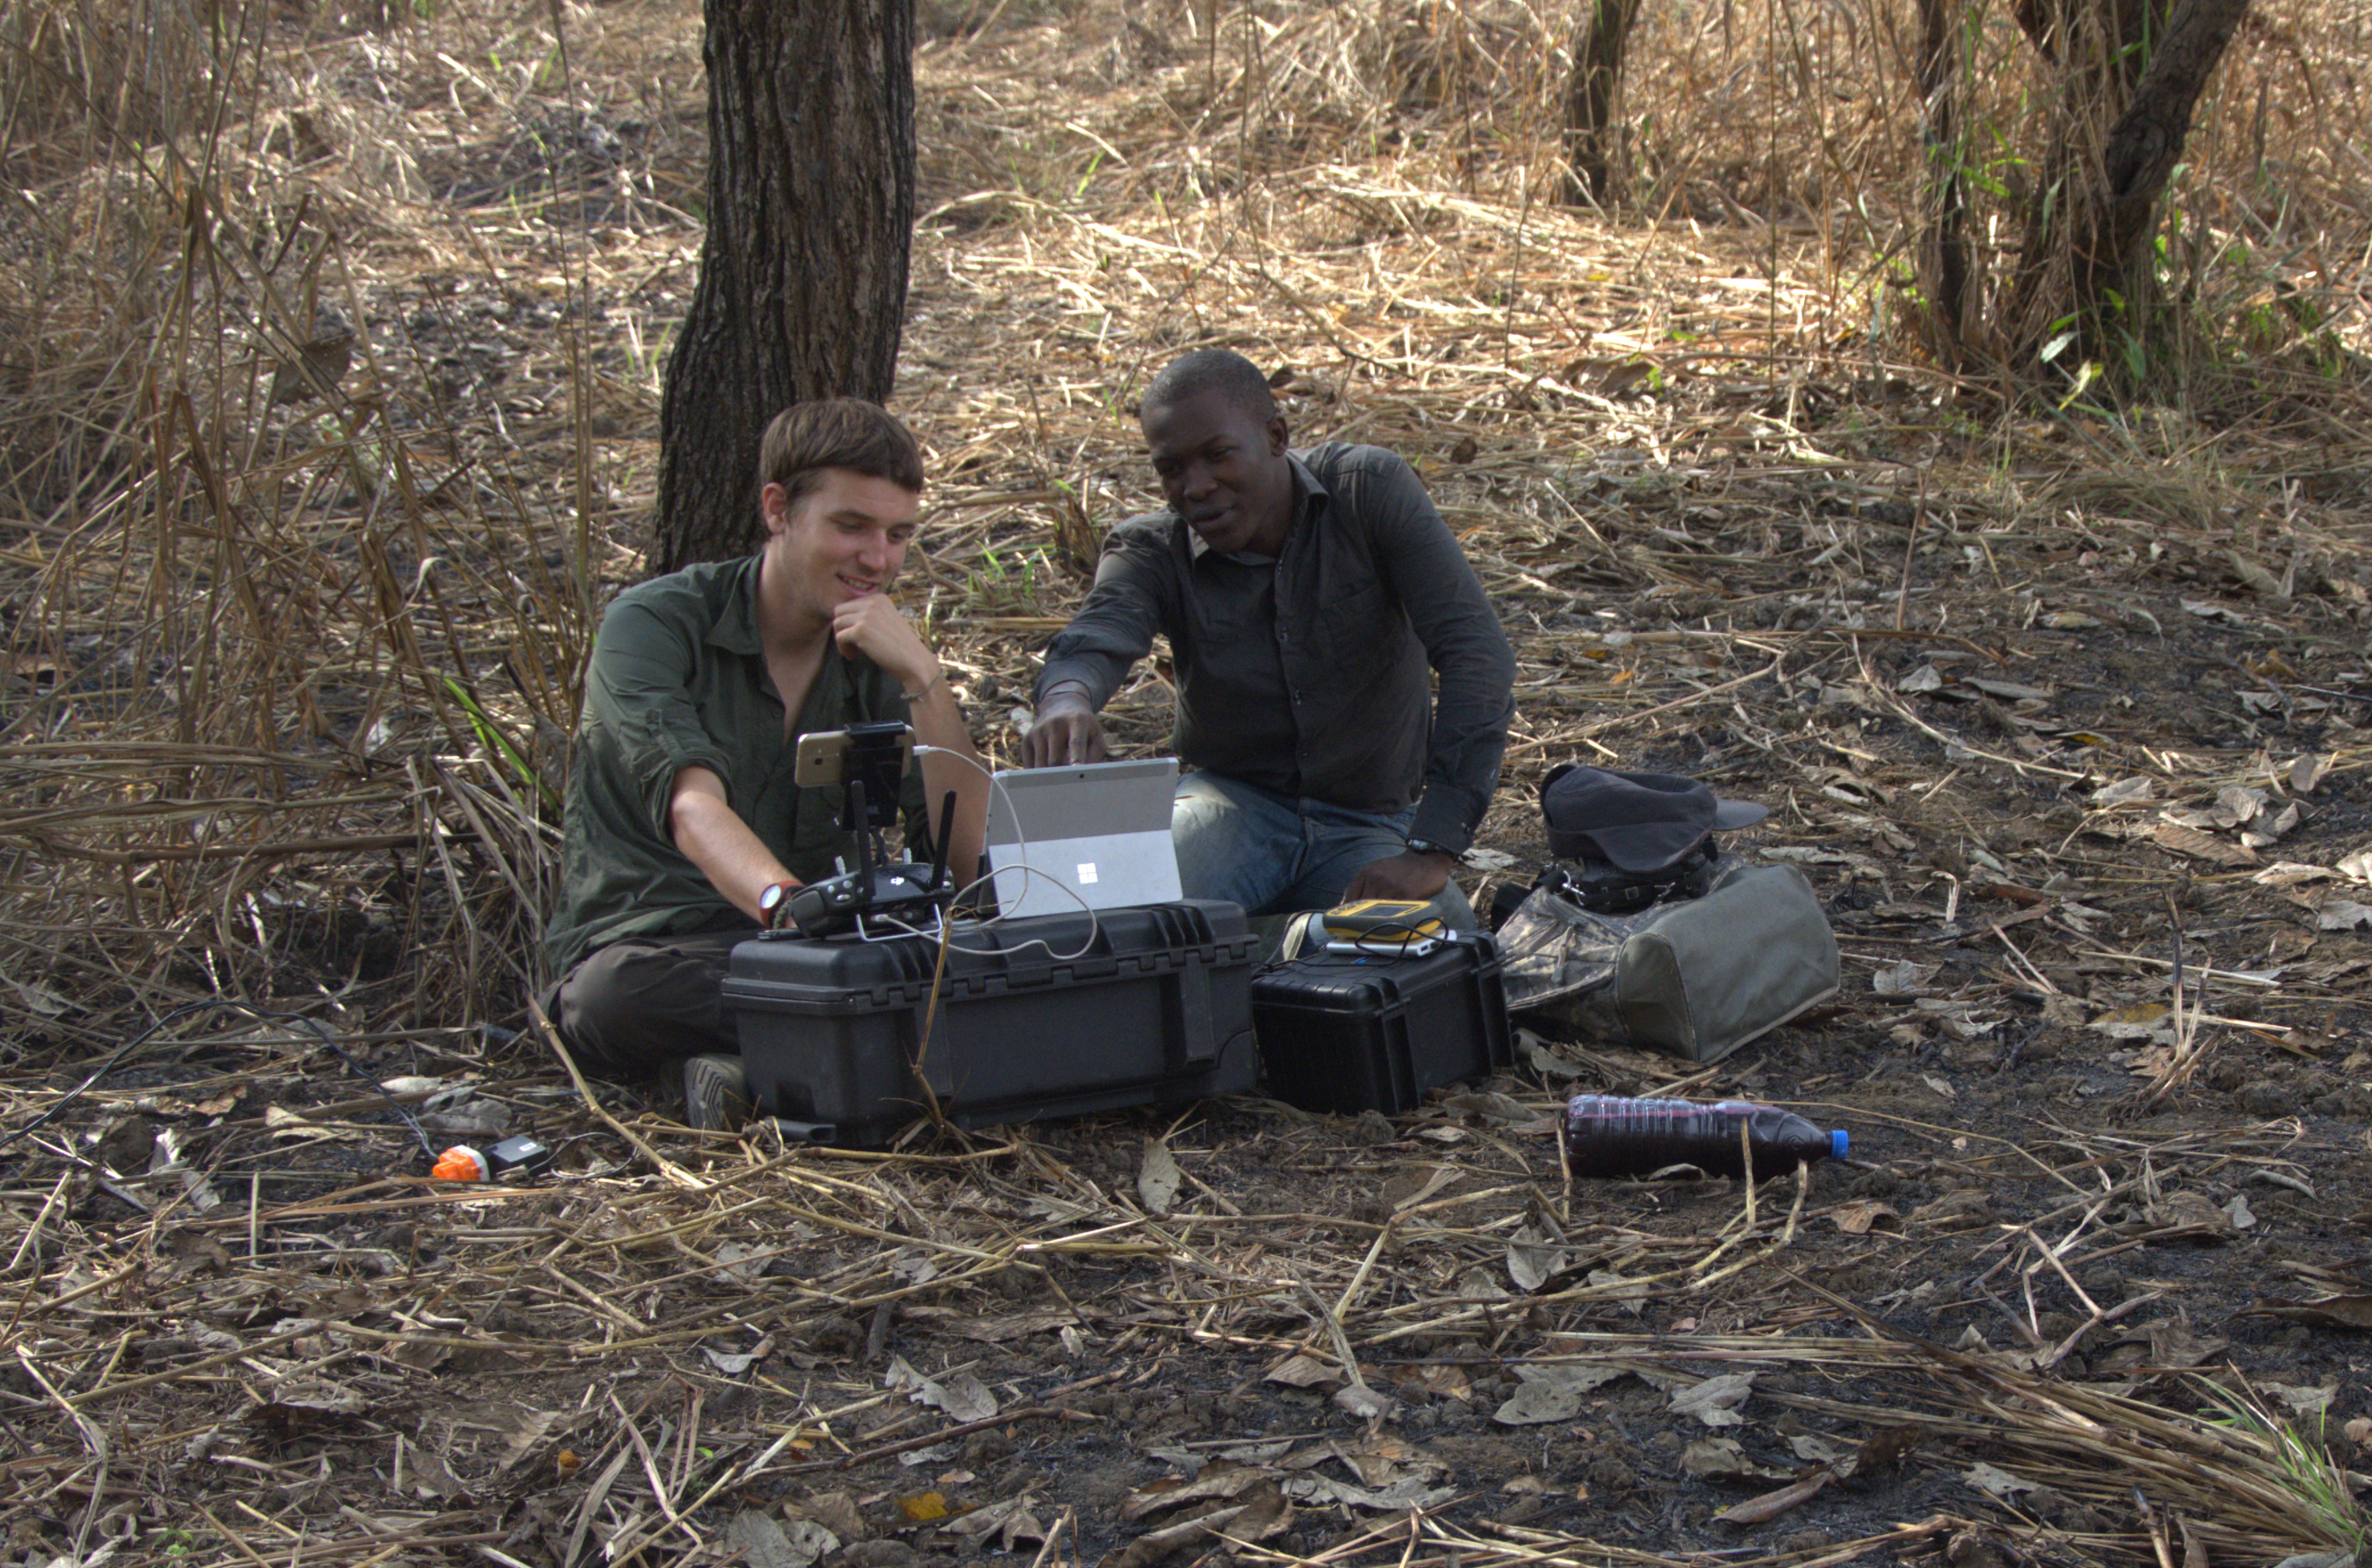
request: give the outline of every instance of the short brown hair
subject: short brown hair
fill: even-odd
[[[903,423],[876,403],[860,399],[840,398],[797,402],[773,417],[762,435],[760,453],[761,484],[780,484],[793,507],[819,487],[824,470],[843,469],[867,477],[888,480],[917,494],[925,483],[923,458],[917,442]]]

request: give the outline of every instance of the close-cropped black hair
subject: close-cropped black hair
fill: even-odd
[[[1140,408],[1172,407],[1189,398],[1215,389],[1223,392],[1236,407],[1263,424],[1274,416],[1277,407],[1267,379],[1250,359],[1226,348],[1192,351],[1169,364],[1154,377],[1141,398]]]

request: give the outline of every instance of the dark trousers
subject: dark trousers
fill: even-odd
[[[696,1054],[739,1052],[736,1019],[722,1005],[721,987],[734,946],[757,935],[754,923],[737,914],[704,930],[679,935],[623,937],[599,949],[576,964],[554,987],[545,1009],[581,1068],[610,1077],[627,1077],[657,1073]]]

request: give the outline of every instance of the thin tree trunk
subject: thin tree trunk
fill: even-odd
[[[1925,162],[1927,228],[1920,251],[1920,273],[1927,308],[1924,324],[1931,351],[1947,369],[1961,369],[1967,362],[1971,265],[1967,231],[1967,193],[1957,110],[1959,95],[1957,0],[1918,0],[1922,31],[1919,80],[1922,101],[1920,134]]]
[[[2188,134],[2195,103],[2247,9],[2250,0],[2059,0],[2057,6],[2021,5],[2017,15],[2037,44],[2066,71],[2054,134],[2025,221],[2018,269],[2003,319],[2013,364],[2029,366],[2045,340],[2073,323],[2090,355],[2100,356],[2122,300],[2125,331],[2141,332],[2153,305],[2146,242]]]
[[[704,0],[710,141],[707,228],[698,285],[667,366],[661,414],[661,451],[652,566],[658,571],[751,552],[762,531],[757,506],[757,445],[766,421],[791,402],[840,394],[885,401],[891,388],[901,326],[915,198],[912,0]]]
[[[2183,0],[2175,8],[2126,109],[2109,133],[2102,160],[2104,179],[2091,200],[2072,212],[2070,227],[2076,300],[2080,308],[2097,311],[2107,290],[2129,285],[2157,217],[2158,205],[2186,143],[2197,100],[2236,32],[2250,0]]]
[[[1586,26],[1575,41],[1574,63],[1566,97],[1565,130],[1570,173],[1565,198],[1569,204],[1606,206],[1615,194],[1616,181],[1612,157],[1612,113],[1628,39],[1638,10],[1639,0],[1594,0]]]

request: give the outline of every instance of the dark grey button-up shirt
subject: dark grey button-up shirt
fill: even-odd
[[[1378,447],[1331,443],[1290,455],[1296,484],[1296,514],[1278,559],[1211,551],[1173,511],[1129,518],[1108,535],[1094,587],[1076,618],[1050,645],[1037,692],[1066,680],[1081,683],[1099,709],[1159,632],[1169,638],[1179,679],[1175,746],[1184,762],[1297,797],[1382,815],[1417,807],[1409,835],[1459,852],[1469,844],[1495,786],[1512,707],[1513,654],[1473,571],[1407,463]],[[1438,702],[1429,691],[1428,666],[1439,678]]]

